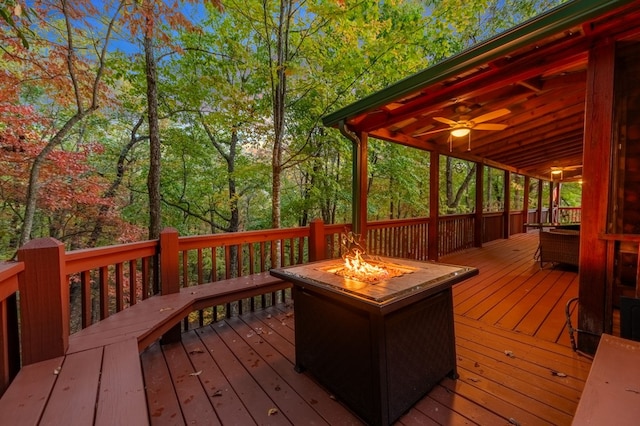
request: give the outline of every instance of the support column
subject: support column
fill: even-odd
[[[538,223],[542,223],[543,221],[542,213],[543,209],[543,185],[544,183],[542,179],[538,179],[538,185],[537,202],[538,206],[537,211],[537,218],[536,222]]]
[[[476,184],[475,207],[474,230],[474,247],[482,247],[484,226],[483,222],[484,188],[484,165],[478,162],[476,165]]]
[[[606,232],[610,181],[610,166],[612,162],[613,128],[615,58],[615,43],[609,40],[591,49],[587,73],[585,112],[583,163],[582,211],[579,265],[579,295],[578,328],[590,332],[580,334],[578,340],[578,349],[588,353],[594,353],[599,342],[598,334],[609,331],[606,315],[607,307],[612,303],[607,296],[606,255],[606,241],[600,239],[599,234]]]
[[[429,215],[428,238],[428,259],[436,262],[439,258],[439,225],[438,221],[439,215],[439,196],[440,154],[431,150],[430,155],[429,192]]]
[[[179,242],[177,229],[172,228],[165,228],[160,234],[159,242],[160,248],[160,263],[161,293],[163,295],[178,293],[180,291],[179,274]],[[162,336],[162,343],[174,343],[181,340],[181,324],[179,323]]]
[[[523,223],[521,231],[523,233],[527,232],[527,228],[524,224],[528,223],[529,202],[530,182],[530,177],[525,175],[524,180],[523,200],[522,215],[523,219]]]
[[[503,231],[503,238],[508,239],[510,235],[510,223],[511,201],[511,184],[510,186],[511,175],[510,171],[506,170],[504,172],[504,196]]]

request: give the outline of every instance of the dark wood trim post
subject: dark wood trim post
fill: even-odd
[[[511,172],[505,169],[504,174],[504,206],[503,233],[503,238],[508,239],[510,236],[510,223],[511,201]]]
[[[594,353],[599,342],[598,334],[610,331],[610,318],[606,318],[607,307],[611,302],[607,296],[607,248],[606,241],[600,239],[598,235],[606,232],[611,167],[612,163],[613,128],[615,57],[615,43],[610,40],[593,47],[589,55],[586,90],[584,140],[583,160],[582,215],[580,235],[578,328],[590,332],[580,334],[578,340],[578,349],[588,353]]]
[[[428,237],[428,260],[438,261],[439,257],[439,206],[440,154],[431,150],[430,155],[429,192],[429,214]]]
[[[359,234],[362,241],[367,237],[368,193],[368,135],[365,131],[358,134],[359,143],[357,147],[358,165],[357,170],[353,170],[356,175],[357,182],[356,186],[357,190],[357,195],[352,202],[355,202],[357,214],[352,225],[354,234]]]
[[[543,213],[543,186],[544,182],[542,179],[538,179],[538,187],[537,202],[538,200],[537,220],[538,224],[543,222],[542,211]]]
[[[22,357],[23,365],[31,364],[64,355],[68,347],[70,314],[69,309],[69,286],[66,274],[65,254],[64,245],[60,242],[52,238],[42,238],[30,241],[18,250],[18,260],[24,263],[24,270],[19,276]]]
[[[166,228],[161,231],[159,238],[159,251],[160,263],[159,267],[161,284],[161,294],[166,295],[180,292],[179,271],[179,238],[178,231],[173,228]],[[179,323],[162,336],[162,344],[179,342],[181,338],[181,324]]]
[[[309,225],[310,229],[308,246],[309,244],[309,260],[312,261],[324,260],[326,257],[327,246],[324,231],[324,223],[322,219],[316,218],[311,221]]]
[[[483,222],[484,186],[484,164],[477,162],[476,165],[476,183],[475,206],[474,231],[474,247],[482,247],[483,239],[483,232],[484,226]]]
[[[523,219],[521,232],[526,233],[528,228],[524,225],[528,222],[529,204],[530,182],[530,177],[525,175],[524,179],[523,200],[522,215]]]

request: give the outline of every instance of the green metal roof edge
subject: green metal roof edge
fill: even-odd
[[[475,45],[455,55],[351,104],[325,116],[322,120],[325,126],[335,126],[341,121],[373,109],[394,100],[408,95],[422,88],[455,76],[463,72],[488,62],[520,48],[534,43],[546,37],[568,29],[583,22],[635,1],[635,0],[575,0],[560,5],[548,11],[530,19],[485,41]]]

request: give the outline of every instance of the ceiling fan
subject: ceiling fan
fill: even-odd
[[[444,117],[433,117],[434,120],[449,125],[449,128],[445,128],[428,131],[413,135],[415,137],[447,131],[450,131],[450,135],[456,137],[462,137],[470,134],[470,130],[504,130],[507,126],[506,124],[490,123],[486,123],[486,122],[500,117],[510,113],[509,109],[503,108],[479,116],[471,119],[469,116],[461,115],[459,120],[455,121]],[[463,107],[462,109],[456,109],[456,112],[468,112],[468,109]]]

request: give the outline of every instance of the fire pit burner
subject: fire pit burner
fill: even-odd
[[[445,376],[457,377],[453,318],[452,285],[476,274],[478,269],[437,263],[381,258],[382,262],[401,271],[401,275],[373,282],[363,282],[343,277],[337,273],[345,264],[336,259],[272,270],[270,274],[291,282],[294,305],[296,371],[308,371],[369,425],[387,425],[393,423]]]

